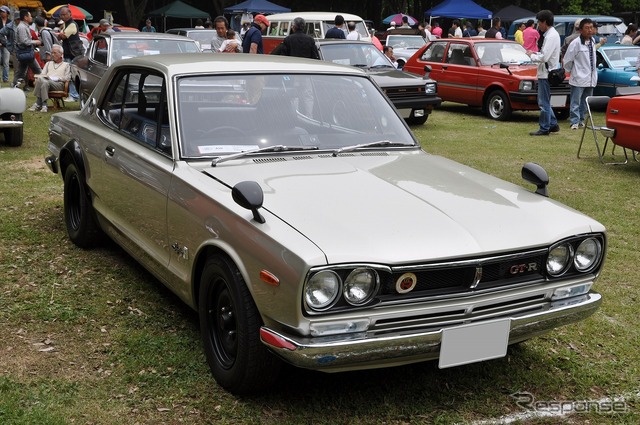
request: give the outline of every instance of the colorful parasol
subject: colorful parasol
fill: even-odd
[[[65,7],[69,7],[73,20],[92,20],[93,16],[89,12],[82,8],[74,5],[68,4],[64,5],[59,5],[54,7],[47,12],[47,17],[53,17],[57,19],[59,18],[60,8]]]
[[[392,15],[391,15],[384,19],[382,22],[387,25],[391,23],[391,22],[395,22],[397,26],[403,25],[402,24],[402,17],[406,16],[408,19],[408,24],[411,26],[417,25],[419,21],[411,16],[400,13]]]

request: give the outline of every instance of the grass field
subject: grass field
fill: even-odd
[[[547,137],[529,137],[528,132],[537,128],[537,113],[516,113],[512,122],[494,122],[466,106],[447,104],[432,114],[425,125],[413,129],[426,151],[453,159],[526,187],[519,174],[522,164],[533,160],[550,172],[550,196],[601,221],[609,230],[608,259],[595,289],[604,295],[604,305],[593,317],[510,349],[506,358],[440,371],[435,361],[398,368],[328,375],[288,367],[271,393],[251,398],[236,398],[218,387],[208,371],[199,338],[197,316],[112,242],[98,249],[83,252],[68,241],[62,219],[62,183],[60,177],[49,172],[42,160],[46,153],[48,114],[25,112],[25,144],[18,149],[0,145],[0,270],[0,424],[205,424],[265,423],[270,424],[402,424],[497,423],[502,416],[526,413],[510,395],[529,392],[539,402],[596,401],[601,410],[608,398],[619,397],[623,412],[577,413],[564,417],[521,417],[525,423],[637,424],[640,386],[640,334],[637,320],[640,267],[637,187],[640,180],[640,162],[616,167],[599,164],[592,141],[587,141],[585,159],[575,159],[580,132],[570,131],[564,122],[561,133]]]

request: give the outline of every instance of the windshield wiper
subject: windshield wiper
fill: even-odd
[[[378,65],[374,65],[370,67],[371,69],[384,68],[394,68],[393,66],[385,64],[382,64]]]
[[[211,165],[213,167],[220,163],[232,160],[246,156],[254,153],[271,152],[297,151],[310,150],[316,150],[319,148],[316,146],[292,146],[276,145],[267,147],[255,149],[244,151],[229,155],[220,157],[213,158]]]
[[[361,144],[343,147],[333,151],[332,156],[336,157],[339,153],[350,152],[362,148],[368,147],[385,146],[415,146],[413,145],[408,145],[405,143],[401,143],[393,142],[389,140],[383,140],[379,141]]]

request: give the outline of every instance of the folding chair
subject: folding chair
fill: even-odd
[[[615,130],[604,125],[596,125],[593,118],[592,109],[603,109],[606,111],[610,98],[609,96],[588,96],[586,100],[588,116],[584,127],[577,154],[577,157],[580,158],[580,153],[587,130],[591,131],[593,136],[600,162],[607,165],[622,165],[628,163],[628,156],[625,148],[623,147],[625,162],[605,162],[603,156],[604,156],[608,141],[614,136]],[[598,134],[605,138],[603,146],[601,150],[598,138]],[[612,155],[616,145],[616,144],[612,142]]]

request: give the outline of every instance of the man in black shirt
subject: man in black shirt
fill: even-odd
[[[293,22],[292,32],[284,39],[281,54],[283,55],[315,59],[319,59],[319,58],[314,39],[304,32],[305,24],[304,18],[296,17]]]

